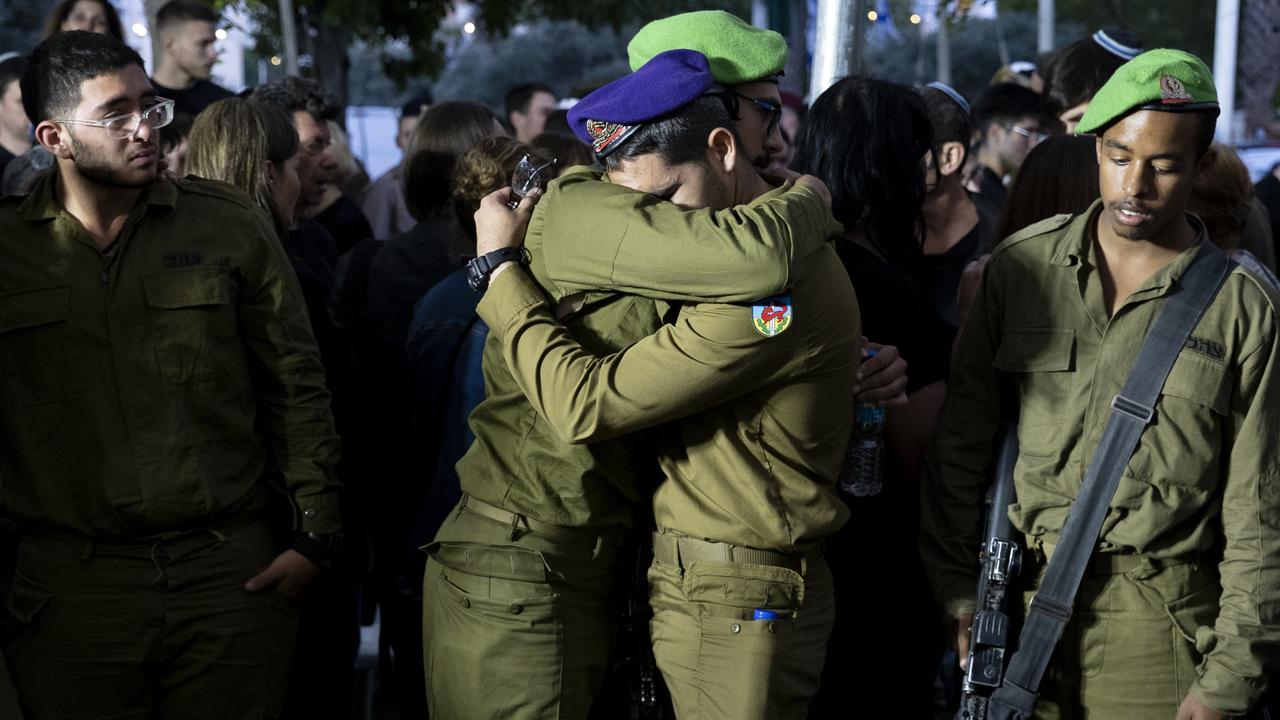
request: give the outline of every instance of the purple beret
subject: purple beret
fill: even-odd
[[[701,52],[679,49],[660,53],[635,72],[612,82],[586,96],[569,111],[568,120],[575,134],[593,147],[597,156],[602,158],[618,147],[643,124],[683,108],[708,91],[715,84],[708,61]]]

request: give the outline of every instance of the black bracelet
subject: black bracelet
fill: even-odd
[[[341,544],[341,535],[337,533],[295,533],[291,548],[319,566],[326,569],[333,569],[335,559],[340,550]]]

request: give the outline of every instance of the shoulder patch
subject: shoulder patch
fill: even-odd
[[[792,301],[790,295],[785,295],[764,299],[756,302],[752,307],[752,323],[757,332],[767,337],[775,337],[788,329],[793,322],[793,312]]]

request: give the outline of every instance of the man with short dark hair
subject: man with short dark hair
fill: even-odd
[[[171,0],[157,11],[155,31],[159,39],[159,43],[152,82],[160,96],[175,100],[175,109],[194,117],[215,101],[233,96],[232,92],[213,83],[210,79],[218,57],[216,25],[220,18],[218,12],[201,0]]]
[[[23,60],[17,56],[0,61],[0,176],[11,160],[27,152],[32,146],[31,127],[23,109],[19,79],[21,74]]]
[[[963,172],[969,153],[972,134],[969,103],[965,97],[949,85],[934,81],[920,91],[934,131],[934,164],[929,170],[929,186],[922,210],[926,229],[922,255],[912,270],[913,279],[930,295],[938,315],[951,324],[959,327],[960,321],[957,299],[961,276],[967,264],[993,248],[996,219],[974,201],[974,197],[963,187]]]
[[[290,114],[299,135],[298,171],[301,186],[295,217],[302,217],[320,204],[337,165],[331,149],[332,140],[327,121],[337,119],[337,108],[316,82],[293,76],[286,76],[255,88],[250,96],[253,100],[278,106]]]
[[[361,202],[361,209],[370,223],[374,238],[385,240],[398,236],[412,229],[416,223],[406,204],[402,169],[405,161],[401,161],[370,185]],[[407,152],[409,139],[418,119],[432,103],[430,97],[419,97],[411,100],[402,107],[398,121],[396,145],[402,153]]]
[[[542,133],[546,126],[547,117],[556,110],[557,97],[554,91],[545,84],[536,82],[515,86],[507,91],[504,100],[507,121],[518,141],[527,143]]]
[[[1049,562],[1057,561],[1089,467],[1112,415],[1136,404],[1119,395],[1158,316],[1189,288],[1182,280],[1202,253],[1216,253],[1199,218],[1185,212],[1193,183],[1205,165],[1219,108],[1211,72],[1199,58],[1176,50],[1152,50],[1121,66],[1094,98],[1076,131],[1096,134],[1101,198],[1081,216],[1060,215],[1033,225],[1001,242],[988,265],[956,351],[948,395],[928,461],[922,509],[922,548],[935,590],[956,626],[961,658],[966,656],[975,599],[982,491],[997,428],[1016,416],[1019,453],[1013,475],[1017,503],[1001,508],[1026,541],[1022,574],[1029,608],[1059,607],[1031,600]],[[1231,271],[1176,357],[1156,403],[1128,412],[1147,416],[1133,455],[1123,458],[1118,487],[1107,502],[1099,536],[1080,538],[1088,563],[1041,686],[1035,718],[1055,719],[1213,720],[1246,714],[1266,689],[1280,635],[1280,495],[1276,490],[1280,469],[1280,417],[1280,298],[1261,280],[1238,266]]]
[[[999,83],[983,90],[974,103],[973,114],[974,127],[980,136],[974,152],[978,167],[978,203],[992,216],[998,218],[1002,212],[1007,192],[1005,184],[1016,172],[1031,149],[1047,136],[1043,128],[1043,111],[1040,96],[1028,89],[1012,83]]]
[[[21,80],[25,108],[41,145],[56,157],[56,171],[42,176],[30,194],[0,200],[0,510],[19,524],[21,539],[14,577],[5,579],[5,602],[13,617],[2,645],[27,717],[263,718],[278,714],[296,626],[294,602],[328,563],[340,526],[334,470],[338,450],[322,368],[296,283],[270,223],[251,199],[225,185],[197,179],[158,183],[159,131],[172,119],[172,104],[156,95],[137,53],[107,35],[65,31],[35,48]]]
[[[1067,133],[1074,133],[1091,100],[1119,67],[1142,52],[1144,44],[1141,38],[1123,28],[1105,28],[1069,44],[1057,52],[1045,72],[1043,94],[1046,114],[1059,119]]]

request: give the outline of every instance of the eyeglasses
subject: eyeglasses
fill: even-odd
[[[143,123],[152,129],[157,130],[166,126],[172,122],[174,115],[174,101],[157,97],[155,103],[146,108],[140,113],[131,113],[118,115],[99,120],[55,119],[57,123],[89,126],[105,128],[113,139],[122,139],[132,137]]]
[[[1048,133],[1032,130],[1015,125],[1005,125],[1007,129],[1029,140],[1034,144],[1039,144],[1049,137]]]
[[[738,99],[746,100],[752,103],[764,113],[767,119],[767,134],[772,134],[780,122],[782,111],[782,105],[772,101],[756,98],[732,91],[728,90],[716,94],[726,99],[726,106],[734,120],[740,120]]]

